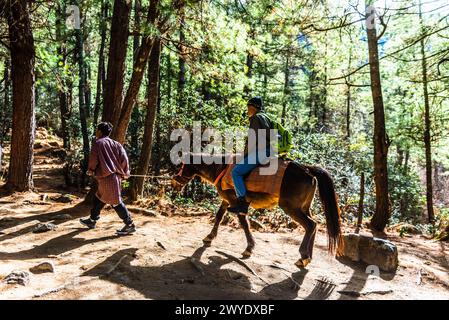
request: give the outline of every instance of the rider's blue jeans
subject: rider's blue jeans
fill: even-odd
[[[270,149],[267,149],[265,154],[261,151],[252,153],[244,157],[244,159],[240,162],[235,165],[232,171],[232,177],[237,197],[246,197],[247,191],[244,180],[245,176],[262,163],[264,163],[268,157],[270,153]]]

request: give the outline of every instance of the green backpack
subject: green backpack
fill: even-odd
[[[269,117],[265,113],[265,115],[270,121],[272,125],[272,129],[274,129],[278,131],[278,136],[277,149],[278,153],[280,156],[288,154],[290,150],[291,150],[293,145],[292,140],[292,135],[288,130],[283,127],[281,123],[274,121]]]

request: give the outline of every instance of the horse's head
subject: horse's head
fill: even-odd
[[[217,175],[217,174],[221,172],[226,165],[226,160],[229,156],[222,155],[216,156],[216,158],[209,159],[207,162],[203,160],[204,155],[200,154],[187,154],[182,162],[182,166],[180,170],[177,175],[172,178],[171,184],[174,190],[178,192],[182,190],[184,186],[188,184],[195,176],[199,176],[206,181],[213,182]]]
[[[185,164],[183,163],[181,168],[177,175],[174,176],[171,181],[171,184],[174,190],[178,192],[182,190],[184,186],[188,184],[195,176],[197,173],[193,165],[189,164]]]

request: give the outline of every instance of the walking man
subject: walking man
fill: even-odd
[[[94,198],[94,202],[90,217],[85,219],[80,219],[81,223],[91,229],[95,228],[96,224],[100,217],[100,212],[106,204],[110,204],[114,209],[123,221],[125,225],[121,230],[117,230],[117,235],[127,235],[135,232],[135,226],[129,213],[123,202],[121,195],[121,179],[127,179],[130,175],[128,158],[122,145],[116,141],[109,138],[112,130],[112,125],[108,122],[103,122],[98,125],[96,132],[96,139],[93,145],[89,159],[88,170],[88,175],[93,175],[98,183],[98,189]]]

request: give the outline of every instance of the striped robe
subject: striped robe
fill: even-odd
[[[93,171],[95,177],[98,182],[98,189],[96,195],[103,203],[109,204],[114,206],[119,204],[122,202],[121,193],[121,180],[130,176],[128,159],[126,152],[121,144],[107,137],[103,137],[94,141],[89,159],[89,170]]]

